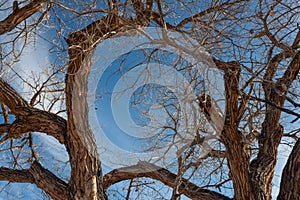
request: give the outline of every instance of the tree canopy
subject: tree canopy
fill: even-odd
[[[0,196],[4,198],[84,199],[181,199],[290,200],[300,199],[300,153],[299,130],[300,116],[299,112],[300,26],[300,3],[296,0],[281,1],[243,0],[177,1],[159,0],[58,1],[54,0],[33,0],[15,1],[5,0],[0,3],[0,151],[2,160],[0,164]],[[120,132],[122,122],[126,126],[127,134]],[[122,98],[128,101],[128,105],[122,104]],[[152,132],[142,132],[148,126]],[[116,152],[114,145],[124,153]],[[146,75],[155,74],[151,79]],[[127,124],[133,121],[134,127]],[[159,71],[153,70],[159,65]]]

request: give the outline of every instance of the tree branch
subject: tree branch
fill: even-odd
[[[10,126],[9,131],[10,136],[14,138],[18,138],[22,136],[21,133],[32,132],[41,132],[46,133],[51,136],[55,137],[60,143],[65,144],[65,140],[66,132],[67,125],[66,120],[59,116],[49,112],[30,107],[28,103],[7,83],[0,77],[0,101],[7,105],[11,112],[15,114],[17,120]],[[2,127],[3,131],[5,127]]]
[[[175,188],[176,179],[176,175],[168,170],[146,162],[139,162],[138,164],[133,166],[116,169],[110,172],[103,177],[104,185],[105,190],[110,186],[116,183],[121,181],[135,178],[144,177],[151,178],[160,181],[171,188]],[[179,192],[183,194],[192,199],[211,200],[219,199],[222,200],[229,200],[230,198],[216,192],[205,189],[203,189],[200,187],[183,178],[181,183],[179,186]]]
[[[226,109],[225,121],[223,131],[221,135],[221,139],[224,144],[226,148],[226,156],[228,163],[235,192],[235,198],[240,200],[244,199],[248,199],[250,200],[254,199],[251,190],[251,183],[249,171],[249,167],[248,156],[244,150],[244,143],[242,135],[238,130],[236,125],[239,123],[239,119],[240,113],[238,113],[239,83],[239,78],[241,70],[241,64],[237,62],[233,61],[229,62],[224,62],[213,58],[217,68],[224,71],[225,92],[226,96]]]
[[[238,2],[231,2],[227,1],[219,5],[212,7],[209,8],[205,10],[194,15],[184,19],[175,27],[179,29],[181,28],[185,25],[196,20],[196,19],[204,16],[212,12],[220,11],[220,10],[224,9],[225,6],[231,6],[237,3]]]
[[[278,61],[273,67],[275,68],[269,68],[265,77],[267,80],[265,81],[263,86],[265,95],[266,103],[266,113],[264,121],[262,125],[262,130],[260,135],[258,138],[259,147],[259,151],[256,159],[253,160],[250,165],[251,180],[253,181],[253,185],[252,192],[256,195],[256,199],[271,199],[272,189],[272,181],[274,174],[274,169],[276,164],[278,148],[284,131],[283,127],[280,123],[280,119],[282,111],[280,107],[284,107],[285,96],[299,72],[300,66],[300,51],[295,53],[293,58],[283,75],[275,84],[272,80],[273,75],[276,71],[278,65]],[[275,58],[279,55],[275,55],[274,58]],[[278,106],[280,108],[277,108],[274,105]],[[273,105],[269,104],[272,103]]]
[[[29,105],[14,89],[0,77],[0,101],[7,105],[10,110],[14,113],[17,114],[21,114],[21,112],[19,110],[20,107],[29,107]]]
[[[40,188],[44,191],[48,193],[53,199],[58,200],[65,199],[69,199],[69,195],[68,192],[69,191],[67,183],[66,183],[53,174],[53,173],[46,169],[41,166],[41,164],[36,161],[34,161],[31,166],[29,170],[29,171],[32,175],[34,179],[34,183]]]
[[[5,19],[2,21],[0,21],[0,35],[10,31],[12,30],[20,23],[24,20],[28,18],[35,13],[41,8],[42,8],[44,4],[47,0],[36,0],[34,1],[33,1],[22,8],[19,9],[11,14]]]
[[[7,168],[5,167],[0,167],[0,180],[9,181],[9,182],[28,183],[36,184],[36,185],[51,196],[54,200],[69,199],[68,189],[68,185],[63,181],[57,177],[51,172],[48,170],[44,168],[36,161],[34,161],[29,169],[25,169],[21,170]]]
[[[12,182],[25,183],[34,183],[34,178],[32,174],[30,173],[28,169],[20,170],[7,168],[5,167],[0,167],[0,180]]]

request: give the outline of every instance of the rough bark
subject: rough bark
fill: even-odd
[[[299,138],[293,149],[283,170],[282,177],[280,185],[280,191],[277,199],[280,200],[299,200],[300,198],[300,141]]]
[[[10,31],[14,29],[17,25],[23,21],[28,18],[42,8],[44,4],[47,0],[34,0],[36,1],[31,1],[30,3],[23,7],[18,9],[18,10],[11,13],[7,18],[2,21],[0,21],[0,35]]]
[[[172,188],[176,187],[176,181],[177,175],[172,173],[168,170],[146,162],[139,162],[138,164],[133,166],[116,169],[110,172],[104,176],[104,187],[105,189],[114,184],[121,181],[135,178],[144,177],[155,179],[160,181],[166,185]],[[222,200],[229,200],[230,198],[216,192],[201,188],[187,180],[183,178],[181,183],[178,188],[179,194],[183,194],[192,199],[197,200],[213,200],[217,199]]]
[[[68,120],[67,143],[68,143],[67,147],[70,158],[71,174],[69,185],[71,192],[72,199],[106,199],[106,196],[102,187],[102,174],[101,167],[96,145],[94,140],[93,135],[88,123],[88,112],[86,98],[86,80],[75,80],[80,76],[77,76],[81,63],[81,58],[80,54],[70,54],[71,62],[69,63],[68,74],[66,78],[66,100]],[[87,78],[87,74],[83,74],[81,78],[85,79]]]
[[[34,179],[34,183],[44,191],[50,195],[54,200],[68,199],[69,198],[69,191],[67,183],[66,183],[53,174],[53,173],[41,166],[41,164],[36,161],[34,161],[29,169],[29,171],[32,175]]]
[[[54,175],[53,173],[46,169],[41,166],[41,164],[36,161],[34,161],[29,169],[18,170],[16,169],[12,169],[4,167],[0,167],[0,180],[3,180],[12,182],[27,183],[31,183],[35,184],[44,191],[49,194],[52,198],[56,200],[69,199],[69,196],[68,191],[69,191],[67,183],[66,183]]]
[[[131,29],[139,24],[132,20],[133,23],[128,23],[128,19],[124,20],[123,18],[116,16],[113,12],[113,14],[94,22],[82,30],[70,34],[67,40],[69,47],[69,55],[70,61],[66,78],[66,100],[68,119],[68,127],[67,136],[71,166],[71,172],[70,185],[71,193],[74,199],[107,199],[103,188],[103,184],[101,167],[96,145],[94,139],[93,133],[89,127],[88,120],[88,115],[86,94],[87,88],[87,78],[89,71],[89,65],[88,61],[82,65],[84,60],[93,49],[98,44],[105,39],[121,32]]]
[[[238,125],[238,121],[239,115],[238,111],[239,83],[239,76],[241,68],[240,64],[237,62],[222,62],[215,59],[216,66],[220,69],[224,71],[224,80],[226,96],[226,110],[224,126],[223,131],[221,135],[221,139],[224,144],[226,148],[226,156],[228,163],[235,193],[234,199],[238,200],[242,200],[246,199],[251,200],[255,200],[251,191],[251,184],[249,170],[249,164],[247,155],[244,149],[244,143],[242,135],[237,129]]]
[[[7,83],[0,77],[0,101],[7,105],[10,110],[15,114],[16,120],[12,124],[3,126],[2,128],[3,132],[0,129],[0,133],[8,132],[8,137],[13,138],[18,138],[23,137],[24,133],[33,132],[39,132],[46,133],[51,136],[55,137],[59,142],[63,144],[65,143],[66,129],[66,120],[59,116],[49,112],[30,107],[28,103]]]
[[[265,119],[262,125],[262,130],[260,135],[258,139],[259,145],[259,151],[256,159],[252,161],[250,166],[252,185],[252,191],[256,199],[265,200],[270,200],[272,197],[272,181],[277,158],[277,153],[280,142],[283,135],[283,127],[280,123],[281,110],[269,104],[266,104],[266,112]],[[293,58],[282,77],[275,83],[273,83],[272,79],[279,64],[280,60],[272,63],[268,66],[265,77],[264,89],[265,93],[265,99],[270,102],[281,107],[284,105],[285,97],[287,90],[295,79],[299,72],[300,64],[300,52],[295,52]]]

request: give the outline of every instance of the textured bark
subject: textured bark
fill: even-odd
[[[29,107],[29,105],[14,89],[7,83],[1,78],[0,79],[0,101],[7,105],[12,112],[18,115],[23,113],[18,109],[24,107]]]
[[[16,10],[5,19],[2,21],[0,21],[0,35],[10,31],[14,29],[17,25],[23,21],[28,18],[42,8],[44,4],[47,0],[37,0],[33,1],[22,8],[20,8],[17,10]]]
[[[118,182],[125,180],[142,177],[146,177],[161,181],[163,183],[168,186],[172,188],[176,187],[176,181],[177,175],[172,173],[168,170],[146,162],[140,162],[136,165],[122,168],[114,170],[104,176],[104,188],[106,189],[110,186]],[[183,178],[178,188],[179,194],[183,194],[192,199],[197,200],[214,200],[218,199],[221,200],[229,200],[230,198],[216,192],[201,188],[187,180]]]
[[[93,135],[88,123],[88,114],[86,98],[86,83],[87,74],[82,74],[83,77],[79,77],[78,72],[80,68],[81,60],[80,54],[69,54],[72,60],[69,65],[68,74],[66,78],[66,100],[68,119],[68,130],[67,132],[68,150],[70,158],[71,170],[71,175],[69,185],[70,186],[72,199],[106,199],[104,191],[102,188],[102,172],[96,145],[94,140]],[[76,80],[76,78],[82,78],[85,80]]]
[[[57,139],[61,144],[65,144],[66,142],[65,138],[66,136],[66,129],[67,125],[66,120],[59,116],[55,114],[45,111],[39,110],[39,109],[24,107],[26,108],[18,108],[25,114],[19,115],[17,116],[17,120],[12,124],[8,134],[15,138],[20,138],[19,134],[30,132],[39,132],[44,133]]]
[[[252,185],[252,191],[256,199],[263,200],[271,200],[272,196],[272,183],[277,157],[277,153],[280,142],[283,135],[283,126],[279,122],[281,114],[281,110],[276,108],[272,105],[266,104],[266,112],[265,119],[262,125],[262,130],[260,135],[258,139],[259,145],[259,150],[257,158],[251,162],[251,168],[250,166]],[[295,52],[292,60],[282,77],[274,85],[272,79],[279,64],[280,59],[272,59],[277,61],[275,62],[271,62],[267,69],[265,77],[264,89],[265,93],[265,99],[270,102],[280,107],[284,106],[285,97],[287,90],[295,79],[299,72],[300,64],[300,52]],[[291,53],[288,55],[292,55]]]
[[[83,66],[82,64],[84,60],[93,49],[98,44],[105,39],[121,32],[137,27],[137,22],[130,20],[134,23],[128,23],[128,19],[125,20],[122,18],[112,14],[91,24],[84,29],[70,34],[67,40],[69,47],[69,55],[70,61],[68,69],[68,73],[66,79],[66,100],[68,119],[68,129],[67,133],[68,147],[68,151],[70,156],[71,168],[71,173],[70,184],[71,194],[74,199],[107,199],[103,188],[102,172],[93,133],[89,126],[86,94],[87,88],[87,78],[90,66],[87,59]]]
[[[8,124],[2,126],[2,132],[0,128],[0,133],[8,132],[8,137],[13,138],[18,138],[22,137],[24,133],[33,132],[42,132],[54,137],[61,143],[63,144],[65,143],[66,129],[66,120],[59,116],[49,112],[30,107],[28,103],[7,83],[2,79],[0,77],[0,101],[7,105],[10,110],[15,114],[16,120],[10,125],[6,125]]]
[[[34,183],[34,178],[32,174],[30,173],[28,169],[18,170],[4,167],[0,167],[0,180],[3,180],[11,182],[26,183]]]
[[[66,199],[70,198],[68,192],[69,192],[68,185],[63,181],[57,177],[51,172],[48,170],[44,168],[36,161],[35,160],[29,169],[29,171],[32,175],[34,179],[34,183],[44,191],[50,195],[53,199],[58,200]]]
[[[221,135],[221,139],[224,144],[226,148],[226,156],[228,163],[235,193],[234,199],[239,200],[255,200],[251,191],[251,184],[249,170],[249,166],[248,157],[244,149],[244,143],[242,135],[237,129],[238,125],[238,120],[239,116],[238,109],[238,103],[239,91],[238,87],[239,81],[239,76],[241,68],[240,64],[236,62],[224,62],[214,59],[215,64],[219,69],[224,71],[224,77],[226,97],[226,110],[224,126],[223,131]]]
[[[30,183],[35,184],[44,191],[49,194],[52,198],[56,200],[69,199],[68,190],[69,192],[68,186],[66,183],[57,177],[51,172],[48,170],[44,168],[36,161],[34,161],[29,169],[19,170],[2,167],[0,167],[0,180],[11,181],[9,182]]]
[[[299,200],[300,198],[300,141],[299,138],[293,149],[285,166],[282,174],[282,178],[280,186],[280,191],[277,199],[280,200]]]

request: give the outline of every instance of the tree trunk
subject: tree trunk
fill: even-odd
[[[285,166],[282,174],[282,178],[280,186],[280,191],[277,199],[280,200],[300,200],[300,149],[300,140],[299,138],[293,149]]]
[[[68,151],[70,156],[71,174],[69,185],[71,192],[72,199],[92,199],[90,200],[106,199],[106,196],[102,186],[103,186],[102,173],[99,157],[96,144],[93,133],[89,126],[88,117],[87,92],[87,78],[89,71],[89,65],[80,66],[85,56],[80,49],[70,47],[69,52],[70,60],[67,77],[66,78],[66,100],[68,119],[68,132],[67,130]]]

